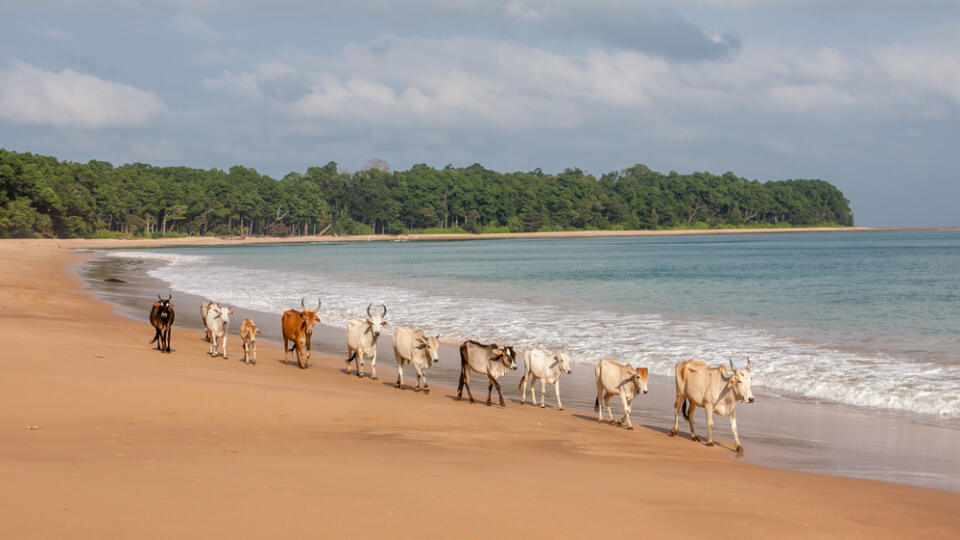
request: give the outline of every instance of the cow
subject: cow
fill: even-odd
[[[162,352],[171,352],[172,325],[174,321],[175,317],[174,307],[172,303],[172,294],[166,299],[162,299],[158,293],[158,301],[153,303],[149,318],[152,325],[156,331],[155,336],[150,343],[157,342],[157,349]]]
[[[486,345],[470,340],[462,343],[460,347],[461,371],[459,382],[457,400],[462,400],[462,389],[466,387],[471,403],[475,403],[469,385],[469,374],[470,370],[486,375],[489,380],[487,406],[491,405],[492,388],[495,386],[498,391],[500,407],[505,407],[500,385],[497,379],[510,370],[516,370],[516,355],[513,347],[494,344]]]
[[[624,409],[624,416],[616,422],[621,425],[625,422],[629,430],[633,429],[630,417],[632,402],[635,396],[648,393],[647,383],[649,376],[649,371],[646,367],[634,368],[630,365],[623,365],[609,358],[604,358],[599,361],[595,369],[597,392],[597,397],[595,403],[595,410],[599,413],[598,418],[599,422],[603,423],[603,405],[606,405],[610,423],[614,420],[609,404],[610,398],[614,395],[619,395]]]
[[[319,297],[317,308],[312,311],[306,309],[303,297],[301,303],[302,311],[292,310],[285,311],[282,316],[282,328],[284,356],[283,361],[286,361],[288,353],[296,350],[297,361],[300,368],[304,369],[308,367],[311,354],[311,337],[314,329],[314,325],[321,322],[317,314],[322,306]],[[288,350],[287,341],[293,342]]]
[[[532,397],[532,404],[536,405],[535,383],[540,379],[541,393],[540,408],[545,407],[545,384],[550,383],[554,385],[558,411],[563,409],[559,391],[559,380],[561,373],[572,374],[569,357],[564,353],[553,355],[541,350],[528,350],[523,353],[525,369],[518,388],[521,392],[521,404],[525,403],[527,384],[529,380]]]
[[[387,313],[386,305],[381,304],[383,314],[375,315],[371,314],[372,303],[367,307],[367,319],[351,319],[346,328],[346,333],[348,352],[348,356],[346,360],[347,367],[346,371],[348,375],[350,370],[349,363],[355,362],[357,376],[362,377],[364,357],[371,357],[371,380],[377,380],[375,368],[377,349],[377,342],[383,326],[387,326],[387,322],[383,320]]]
[[[203,300],[200,307],[201,320],[204,325],[203,341],[209,341],[209,333],[206,328],[206,319],[207,313],[211,305],[216,304],[210,300]]]
[[[417,385],[414,390],[430,393],[423,370],[439,362],[439,336],[426,336],[422,330],[415,330],[402,326],[397,328],[393,336],[393,345],[395,357],[397,364],[398,376],[396,387],[402,390],[405,389],[403,377],[403,363],[410,363],[415,369],[417,373]]]
[[[262,333],[255,325],[252,319],[247,318],[242,321],[240,332],[240,337],[242,342],[243,354],[243,359],[244,363],[256,364],[256,335]]]
[[[235,313],[228,308],[215,303],[211,303],[208,308],[205,321],[204,321],[210,343],[210,349],[207,353],[214,357],[218,356],[217,348],[220,347],[223,358],[228,358],[227,345],[227,338],[230,320],[230,315]]]
[[[708,428],[707,446],[712,446],[713,412],[723,416],[729,415],[737,453],[743,452],[736,425],[735,410],[737,403],[745,401],[752,404],[754,400],[751,388],[752,379],[749,372],[751,367],[749,358],[745,370],[737,370],[730,359],[730,371],[723,365],[711,368],[704,362],[691,359],[680,363],[675,367],[676,381],[675,423],[670,433],[671,437],[677,434],[681,409],[685,418],[689,420],[691,438],[694,442],[700,440],[695,433],[693,415],[695,407],[703,407],[706,413]],[[690,407],[689,414],[686,406],[689,401]]]

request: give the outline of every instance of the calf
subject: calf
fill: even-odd
[[[728,372],[726,366],[710,367],[704,362],[691,359],[678,364],[675,369],[676,381],[675,423],[670,435],[676,435],[678,431],[679,417],[681,409],[685,418],[689,420],[691,439],[699,442],[694,430],[693,412],[696,407],[703,407],[706,413],[708,428],[707,445],[712,446],[713,412],[723,416],[729,415],[737,452],[742,453],[743,449],[738,436],[735,414],[736,404],[744,401],[754,403],[751,387],[752,379],[749,373],[751,365],[748,358],[745,370],[736,370],[731,359],[730,366],[732,373]],[[690,405],[689,414],[686,405],[688,401]]]
[[[558,409],[563,410],[559,392],[559,379],[561,373],[571,374],[570,361],[565,352],[557,355],[551,355],[541,350],[528,350],[523,353],[525,369],[518,388],[521,392],[521,404],[525,403],[527,384],[529,379],[532,398],[532,403],[536,405],[535,383],[540,379],[541,393],[540,408],[545,407],[545,384],[550,383],[554,385]]]
[[[210,343],[210,347],[209,354],[214,357],[218,356],[217,348],[220,347],[223,358],[228,358],[227,345],[227,338],[230,320],[230,315],[235,313],[228,308],[212,302],[208,309],[205,321],[205,325]]]
[[[414,391],[430,392],[423,372],[431,365],[439,362],[438,350],[439,346],[438,342],[439,336],[426,336],[422,330],[415,330],[404,326],[397,328],[393,336],[393,345],[398,373],[397,388],[404,390],[403,369],[403,363],[410,363],[415,369],[417,373],[417,385]]]
[[[172,294],[166,299],[162,299],[158,293],[158,301],[153,303],[149,319],[156,332],[151,344],[157,341],[157,347],[160,352],[171,352],[172,325],[174,321],[175,317],[174,307],[172,303]]]
[[[243,359],[244,363],[256,364],[256,335],[262,333],[255,325],[253,320],[248,318],[243,320],[240,331],[240,337],[242,342],[243,354]]]
[[[348,348],[347,369],[349,375],[349,362],[355,362],[357,376],[362,377],[364,356],[371,358],[371,379],[377,380],[375,368],[377,349],[377,342],[381,332],[381,327],[387,326],[387,322],[383,320],[387,313],[387,308],[382,304],[382,314],[376,316],[371,313],[372,303],[367,307],[367,319],[350,319],[346,329],[347,344]]]
[[[308,367],[311,354],[310,340],[314,329],[314,325],[321,322],[317,314],[321,307],[321,302],[319,298],[317,307],[314,311],[306,310],[303,297],[301,303],[302,311],[292,310],[285,311],[282,316],[282,329],[284,356],[283,361],[286,362],[288,353],[296,351],[297,363],[302,370]],[[287,345],[288,341],[292,342],[292,346],[288,349]]]
[[[624,409],[624,416],[616,422],[621,425],[626,421],[627,429],[633,429],[630,417],[632,402],[635,396],[648,393],[647,384],[649,376],[648,369],[643,367],[634,369],[631,365],[622,365],[609,358],[600,360],[595,369],[597,389],[597,396],[594,409],[599,413],[598,420],[603,423],[603,405],[606,405],[610,423],[614,420],[609,404],[610,398],[614,395],[619,395]]]
[[[460,345],[461,371],[457,399],[461,401],[463,388],[466,387],[471,403],[475,402],[469,387],[469,371],[474,371],[486,375],[489,380],[487,406],[491,405],[492,388],[495,386],[498,391],[500,407],[504,407],[505,403],[502,394],[500,385],[497,379],[508,371],[517,369],[515,353],[513,347],[494,344],[487,345],[472,341],[466,341]]]

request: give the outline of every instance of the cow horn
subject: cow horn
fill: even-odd
[[[304,303],[305,305],[305,298],[302,297],[301,300],[301,306],[303,311],[307,311],[306,310]]]
[[[167,299],[168,301],[172,300],[172,293],[168,295],[168,299]]]
[[[735,372],[736,370],[732,361],[732,359],[729,359],[729,363],[730,363],[731,370]]]
[[[387,313],[387,309],[385,305],[386,304],[381,304],[381,305],[383,309],[383,313],[381,317],[385,317]]]
[[[158,292],[157,294],[158,300],[162,300],[162,298],[159,294]]]
[[[748,372],[750,371],[751,363],[750,359],[751,358],[747,357],[746,371]]]
[[[318,296],[318,304],[316,310],[313,311],[319,311],[322,303],[320,298]]]
[[[369,303],[366,311],[368,316],[368,317],[372,317],[371,310],[372,306],[372,302],[370,305]]]

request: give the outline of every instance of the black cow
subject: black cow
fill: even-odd
[[[155,337],[150,343],[157,342],[157,347],[160,352],[171,352],[171,343],[172,327],[175,317],[174,307],[171,301],[173,295],[169,295],[167,299],[162,299],[158,293],[158,301],[153,303],[150,315],[150,321],[156,331]]]

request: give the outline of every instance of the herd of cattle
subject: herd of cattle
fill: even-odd
[[[706,363],[691,359],[678,364],[675,369],[676,381],[675,422],[670,434],[677,435],[680,413],[689,421],[691,438],[700,441],[694,430],[693,413],[697,406],[705,409],[708,426],[707,444],[712,446],[713,414],[729,416],[737,452],[743,451],[737,431],[735,409],[739,402],[753,402],[749,358],[744,369],[736,369],[731,361],[729,370],[724,366],[710,367]],[[608,401],[619,395],[625,414],[616,423],[633,429],[630,417],[632,401],[638,395],[647,393],[648,368],[620,364],[612,359],[601,359],[595,368],[597,395],[594,408],[602,424],[604,404],[610,422],[615,421]],[[472,404],[474,400],[470,387],[470,372],[487,376],[488,384],[487,405],[491,405],[492,389],[497,388],[500,407],[505,406],[499,378],[509,371],[518,369],[514,347],[497,344],[484,344],[469,339],[459,346],[461,368],[456,400],[461,400],[464,387]],[[405,389],[403,374],[404,363],[413,366],[417,374],[416,391],[429,392],[425,374],[427,368],[439,362],[439,336],[428,336],[422,330],[400,327],[393,333],[393,346],[398,374],[396,388]],[[382,303],[380,313],[372,313],[373,304],[366,308],[366,317],[350,320],[346,328],[348,356],[346,360],[348,375],[352,364],[358,376],[363,377],[365,357],[370,359],[370,378],[376,379],[377,344],[388,310]],[[563,353],[554,355],[542,350],[528,350],[523,353],[525,368],[518,387],[523,405],[526,400],[526,389],[529,382],[534,406],[537,401],[535,383],[540,380],[540,407],[545,407],[546,383],[554,384],[558,409],[562,409],[559,390],[559,375],[572,373],[568,356]],[[299,368],[308,368],[311,355],[311,338],[315,325],[319,323],[320,298],[315,309],[308,310],[302,298],[300,310],[292,309],[284,312],[281,321],[285,363],[289,353],[295,353]],[[205,329],[204,339],[210,342],[209,355],[228,357],[226,343],[231,311],[219,303],[206,300],[201,303],[201,316]],[[150,314],[150,321],[156,331],[154,339],[160,352],[171,352],[171,335],[175,314],[171,295],[164,299],[159,294]],[[251,319],[243,319],[240,332],[244,363],[256,364],[256,335],[261,332]]]

